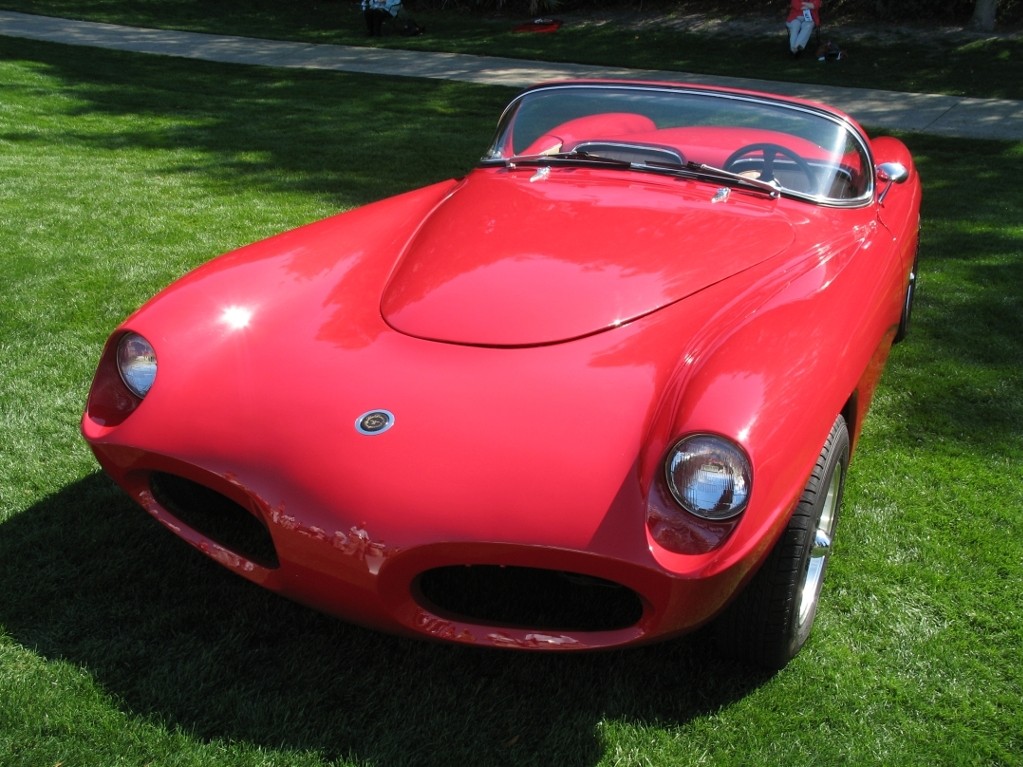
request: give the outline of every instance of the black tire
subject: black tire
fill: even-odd
[[[713,626],[714,642],[731,657],[774,670],[782,668],[799,652],[809,637],[818,608],[821,590],[842,498],[850,453],[850,440],[845,420],[840,415],[835,421],[789,524],[762,566],[744,590]]]
[[[904,340],[908,334],[915,297],[918,269],[918,258],[915,258],[908,282],[898,329],[893,339],[893,344],[898,343]]]

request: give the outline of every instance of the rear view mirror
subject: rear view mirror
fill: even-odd
[[[909,171],[905,166],[897,162],[886,162],[875,167],[877,181],[886,185],[879,195],[878,202],[882,205],[886,196],[894,184],[900,184],[906,181],[909,177]]]

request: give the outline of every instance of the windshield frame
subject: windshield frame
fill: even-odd
[[[764,93],[678,84],[611,80],[589,81],[582,80],[538,85],[524,91],[511,101],[502,114],[491,144],[479,163],[480,167],[528,165],[548,165],[555,167],[571,163],[572,150],[559,144],[556,151],[524,151],[530,147],[519,144],[517,154],[514,149],[519,118],[531,107],[558,99],[580,97],[607,98],[611,104],[617,96],[624,102],[650,95],[651,103],[672,104],[671,99],[678,98],[680,110],[687,105],[703,104],[735,111],[736,115],[751,121],[741,126],[692,123],[691,127],[683,121],[669,130],[684,131],[690,128],[721,135],[733,130],[745,131],[752,135],[771,133],[810,146],[811,141],[797,133],[783,131],[774,126],[767,130],[757,123],[758,116],[777,117],[777,126],[790,120],[826,134],[830,131],[835,142],[844,141],[844,155],[836,150],[830,154],[823,145],[815,148],[827,156],[822,165],[833,163],[835,176],[823,178],[818,185],[835,184],[839,172],[846,173],[837,158],[854,154],[860,167],[856,185],[849,196],[835,196],[792,188],[773,179],[748,178],[747,188],[762,188],[771,183],[781,196],[830,207],[861,207],[872,203],[875,193],[874,162],[869,140],[859,126],[841,112],[808,102]],[[718,164],[700,161],[690,162],[675,168],[640,163],[598,162],[599,155],[578,158],[580,163],[626,171],[657,172],[718,182],[737,175]],[[715,176],[712,171],[725,171],[725,176]],[[628,142],[628,134],[614,138]],[[771,165],[765,155],[761,165]],[[678,149],[685,154],[686,148],[683,144]],[[733,183],[741,185],[742,181],[732,178]],[[585,144],[587,139],[583,138],[576,143]],[[798,168],[795,160],[788,164]]]

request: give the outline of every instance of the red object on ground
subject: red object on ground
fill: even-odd
[[[546,19],[535,19],[532,21],[516,26],[513,31],[518,32],[549,33],[557,31],[562,25],[562,20]]]

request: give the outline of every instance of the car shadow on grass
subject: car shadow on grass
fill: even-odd
[[[577,654],[526,654],[443,645],[382,635],[319,614],[264,591],[227,572],[169,534],[97,472],[3,523],[0,539],[0,622],[17,642],[47,659],[68,661],[86,670],[127,715],[159,721],[196,739],[248,743],[258,748],[311,751],[326,758],[387,765],[516,764],[592,765],[603,757],[602,721],[682,723],[743,697],[768,678],[717,659],[696,640],[684,639],[630,651]]]

